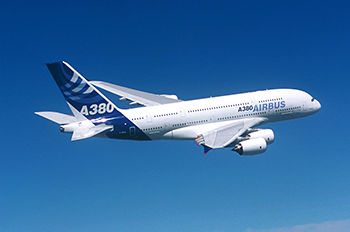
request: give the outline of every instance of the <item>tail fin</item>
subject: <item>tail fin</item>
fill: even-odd
[[[119,109],[86,79],[67,63],[64,61],[60,61],[62,62],[58,62],[47,64],[47,66],[72,111],[75,117],[78,121],[82,121],[88,119],[90,120],[95,118],[104,117],[109,117],[116,116],[116,114],[121,114]]]

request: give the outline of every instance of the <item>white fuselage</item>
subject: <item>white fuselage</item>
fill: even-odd
[[[298,118],[308,116],[317,112],[321,107],[320,103],[307,93],[299,90],[289,89],[276,89],[274,90],[269,90],[238,94],[194,100],[149,107],[142,107],[133,109],[121,110],[123,114],[153,140],[162,139],[176,139],[180,140],[195,139],[201,131],[209,130],[216,127],[221,124],[223,125],[231,123],[235,120],[249,118],[263,118],[264,120],[262,124]]]

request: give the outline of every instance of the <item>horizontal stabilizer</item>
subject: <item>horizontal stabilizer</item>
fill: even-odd
[[[35,112],[35,114],[36,114],[50,120],[54,122],[62,125],[63,124],[67,124],[72,123],[77,121],[75,117],[73,116],[60,113],[56,112],[51,112],[45,111],[47,112]]]
[[[74,131],[71,139],[72,141],[85,139],[88,138],[92,137],[107,131],[108,130],[112,130],[114,126],[110,125],[100,124],[101,125],[94,126],[88,129],[86,129]]]

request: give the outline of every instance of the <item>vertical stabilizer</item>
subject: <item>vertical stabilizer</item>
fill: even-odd
[[[47,66],[73,113],[79,122],[85,119],[91,120],[95,118],[104,117],[109,117],[116,116],[117,114],[121,115],[120,110],[108,99],[98,90],[86,79],[67,63],[64,61],[60,61],[62,62],[58,62],[47,64]]]

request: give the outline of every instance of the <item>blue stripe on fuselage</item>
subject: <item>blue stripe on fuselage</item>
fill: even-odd
[[[120,112],[120,115],[109,120],[104,123],[107,125],[113,125],[114,127],[112,131],[105,134],[110,138],[116,139],[135,140],[151,140],[144,132],[127,118],[122,114]]]

